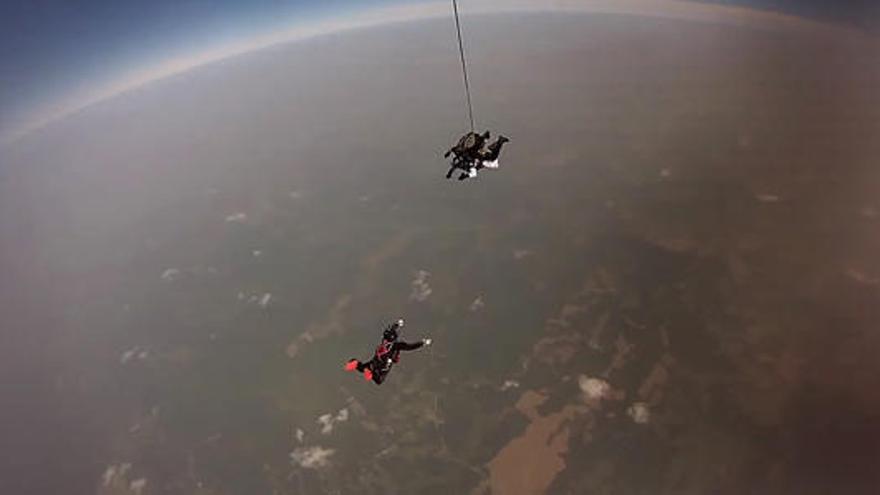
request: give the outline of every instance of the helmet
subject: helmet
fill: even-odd
[[[397,321],[386,328],[383,333],[383,339],[387,341],[396,341],[399,336],[398,330],[403,327],[404,321],[401,317]]]
[[[397,326],[391,326],[384,330],[383,335],[383,339],[387,341],[396,341],[399,335],[397,331]]]

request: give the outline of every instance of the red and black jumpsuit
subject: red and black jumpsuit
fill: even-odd
[[[423,341],[411,343],[398,340],[391,341],[384,339],[377,347],[375,353],[371,360],[364,362],[354,359],[348,363],[353,363],[358,372],[364,373],[365,378],[370,379],[378,385],[382,383],[393,365],[399,361],[399,357],[400,351],[407,351],[419,349],[424,345]]]

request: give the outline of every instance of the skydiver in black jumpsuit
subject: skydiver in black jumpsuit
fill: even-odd
[[[398,362],[400,351],[408,351],[418,349],[431,343],[431,339],[423,339],[418,342],[410,343],[399,340],[399,330],[405,322],[401,319],[384,329],[382,341],[377,347],[373,357],[365,363],[353,358],[346,363],[344,369],[348,371],[356,371],[361,372],[366,380],[371,380],[378,385],[383,382],[394,364]]]

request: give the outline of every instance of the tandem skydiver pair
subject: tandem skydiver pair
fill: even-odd
[[[510,140],[506,137],[501,135],[484,149],[490,137],[489,130],[479,135],[475,131],[475,122],[468,73],[461,27],[456,0],[452,0],[453,13],[455,21],[462,73],[470,127],[470,131],[463,135],[455,146],[450,149],[444,154],[444,158],[448,158],[453,155],[451,166],[445,177],[449,180],[457,168],[462,171],[458,178],[459,181],[477,176],[477,171],[483,168],[498,168],[498,157],[504,144]]]
[[[499,135],[496,140],[487,146],[490,136],[489,130],[481,134],[470,131],[460,138],[457,144],[444,153],[444,158],[448,158],[453,155],[451,166],[445,177],[449,180],[456,169],[461,170],[458,180],[477,177],[477,171],[485,168],[495,169],[499,167],[498,159],[503,145],[510,140],[503,135]]]

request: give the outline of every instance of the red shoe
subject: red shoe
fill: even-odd
[[[356,369],[357,367],[358,362],[356,359],[352,359],[346,363],[344,367],[345,371],[352,371]]]
[[[373,374],[370,369],[365,369],[363,373],[364,379],[371,382]]]

